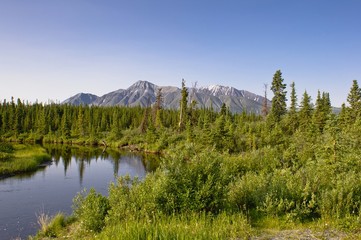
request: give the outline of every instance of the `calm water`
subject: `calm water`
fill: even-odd
[[[77,148],[66,146],[50,146],[45,146],[51,155],[53,160],[51,164],[31,174],[23,175],[0,180],[0,239],[26,239],[28,235],[34,235],[38,229],[37,216],[41,213],[45,213],[49,215],[53,215],[60,211],[70,214],[73,197],[84,188],[88,189],[92,187],[104,195],[108,194],[108,186],[110,182],[115,181],[117,176],[129,174],[131,177],[137,176],[142,179],[145,176],[147,171],[152,170],[155,159],[147,159],[143,156],[130,153],[123,153],[115,151],[92,148]]]

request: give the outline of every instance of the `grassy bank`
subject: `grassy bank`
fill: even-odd
[[[37,169],[39,165],[43,163],[51,160],[51,156],[46,153],[45,149],[38,145],[12,145],[5,143],[0,143],[1,147],[0,148],[0,178],[2,178],[16,174],[21,173],[33,171]]]
[[[336,177],[334,181],[330,181],[330,176],[335,174],[331,171],[322,171],[329,162],[314,162],[295,169],[284,168],[275,161],[279,152],[274,149],[265,149],[238,156],[216,153],[208,150],[192,153],[194,147],[186,147],[182,151],[174,150],[172,154],[166,156],[160,168],[149,174],[141,181],[127,177],[121,177],[114,183],[109,186],[109,195],[105,197],[93,190],[80,193],[74,198],[73,213],[69,222],[66,217],[62,224],[49,222],[49,227],[43,227],[35,239],[45,239],[52,236],[61,239],[253,239],[304,239],[328,239],[332,237],[339,239],[360,239],[361,223],[360,219],[358,190],[361,186],[360,175],[354,171],[359,168],[345,161],[343,168],[348,167],[347,174]],[[52,226],[60,226],[54,231]]]

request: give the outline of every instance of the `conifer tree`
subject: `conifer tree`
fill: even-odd
[[[272,99],[271,115],[274,121],[279,122],[282,116],[287,112],[286,105],[286,95],[287,91],[285,91],[286,86],[287,85],[283,83],[284,79],[282,78],[282,74],[280,70],[277,70],[273,78],[271,89],[272,90],[274,95]]]
[[[354,121],[356,118],[356,117],[360,116],[361,110],[361,89],[359,88],[357,80],[353,80],[353,84],[347,98],[347,100],[350,106],[349,107],[349,111],[350,119]]]
[[[188,102],[187,97],[188,99],[188,93],[187,89],[185,85],[185,81],[186,80],[182,79],[181,100],[180,103],[180,111],[179,128],[180,130],[184,130],[185,126],[185,124],[187,121],[187,108]]]
[[[292,115],[296,114],[297,108],[297,97],[296,93],[295,84],[293,81],[290,86],[291,88],[291,94],[290,98],[291,102],[289,112],[290,115]]]
[[[268,106],[267,91],[268,85],[266,84],[264,84],[264,98],[262,104],[262,108],[261,112],[263,117],[266,117],[268,114]]]
[[[163,104],[162,88],[159,88],[157,92],[156,99],[153,109],[153,118],[155,123],[155,127],[158,128],[162,127],[161,115]]]
[[[66,105],[62,116],[61,124],[61,128],[62,136],[66,138],[66,139],[70,137],[70,133],[71,125],[68,114],[67,106]]]
[[[315,109],[313,115],[313,122],[318,129],[322,132],[331,113],[331,105],[329,97],[329,94],[324,92],[322,93],[322,97],[320,91],[318,91],[318,95],[317,96]]]
[[[300,124],[302,128],[306,128],[311,122],[312,113],[313,109],[311,103],[311,98],[308,94],[307,91],[305,91],[301,102],[301,108],[299,114],[300,119],[299,117]]]

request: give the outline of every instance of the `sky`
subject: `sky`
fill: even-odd
[[[314,101],[318,90],[330,93],[332,105],[338,106],[347,101],[347,97],[354,79],[361,81],[361,1],[357,0],[156,0],[36,0],[29,1],[13,0],[0,0],[0,99],[19,98],[24,101],[35,102],[62,101],[80,92],[91,93],[101,96],[112,91],[127,88],[139,80],[146,80],[160,86],[181,86],[181,81],[184,77],[187,86],[206,86],[215,84],[243,89],[262,95],[264,94],[264,84],[268,84],[268,97],[272,97],[270,87],[274,73],[280,69],[289,94],[289,85],[294,81],[299,101],[306,89]]]

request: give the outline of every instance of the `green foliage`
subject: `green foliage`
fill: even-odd
[[[34,239],[42,239],[48,237],[54,238],[56,237],[60,237],[63,232],[63,230],[67,223],[65,216],[63,213],[59,213],[55,215],[55,216],[51,218],[47,215],[45,213],[41,213],[38,217],[38,223],[40,227],[40,230]]]
[[[5,145],[5,151],[11,152],[13,153],[0,152],[0,177],[9,175],[17,173],[32,171],[36,170],[40,164],[45,162],[51,160],[51,156],[46,153],[45,149],[37,145],[32,146],[32,145],[26,146],[28,145],[16,145],[12,147]]]
[[[287,112],[286,105],[286,95],[287,91],[285,91],[286,86],[287,85],[283,83],[284,79],[282,78],[282,74],[280,70],[277,70],[273,77],[272,85],[271,86],[271,91],[272,89],[274,95],[272,99],[271,115],[272,119],[276,122],[280,121],[281,117]]]
[[[359,117],[361,113],[361,89],[359,88],[357,80],[353,80],[353,84],[348,95],[347,100],[350,105],[350,110],[349,112],[351,120],[354,121],[356,117]]]
[[[160,214],[151,219],[145,218],[141,218],[138,220],[131,219],[106,227],[97,238],[102,239],[205,239],[245,239],[249,237],[251,233],[251,229],[244,214],[232,214],[222,213],[216,216],[203,213],[193,213],[189,214],[166,215]]]
[[[358,117],[359,88],[355,80],[348,99],[350,106],[343,105],[341,113],[337,115],[332,114],[329,93],[319,92],[314,105],[305,91],[298,110],[294,84],[291,85],[291,105],[288,114],[285,107],[286,93],[281,72],[277,70],[271,88],[274,93],[271,113],[266,119],[255,114],[231,114],[224,104],[219,114],[209,109],[197,109],[194,105],[188,106],[187,97],[188,93],[183,80],[182,86],[183,96],[180,110],[162,109],[158,102],[153,108],[101,107],[80,107],[53,104],[49,105],[36,104],[32,105],[11,101],[0,104],[0,128],[2,139],[10,141],[35,141],[81,144],[97,144],[104,139],[109,146],[164,153],[162,166],[143,180],[120,177],[117,182],[109,187],[109,197],[104,197],[92,190],[87,195],[81,194],[76,197],[74,212],[80,225],[89,232],[100,232],[99,236],[106,238],[129,238],[172,238],[176,236],[183,238],[242,238],[246,232],[239,231],[232,219],[237,218],[245,227],[249,223],[264,223],[268,221],[294,223],[306,223],[318,221],[330,221],[343,228],[355,229],[360,226],[361,190],[361,149],[361,121]],[[16,145],[14,153],[9,145],[0,145],[0,168],[1,174],[32,169],[47,158],[46,153],[40,151],[33,155]],[[71,149],[64,145],[63,157],[69,162]],[[194,227],[194,232],[188,229]]]
[[[104,227],[105,223],[105,218],[109,209],[109,203],[107,198],[98,193],[92,188],[86,196],[85,191],[80,193],[74,198],[73,203],[74,214],[78,219],[81,223],[81,225],[85,230],[98,232]]]
[[[185,85],[185,81],[186,80],[182,79],[181,99],[180,104],[180,111],[179,124],[179,128],[180,130],[184,130],[186,124],[188,119],[187,120],[188,98],[188,91]]]
[[[13,153],[15,149],[14,149],[13,145],[6,143],[1,143],[0,141],[0,162],[4,162],[9,160],[13,157]]]

